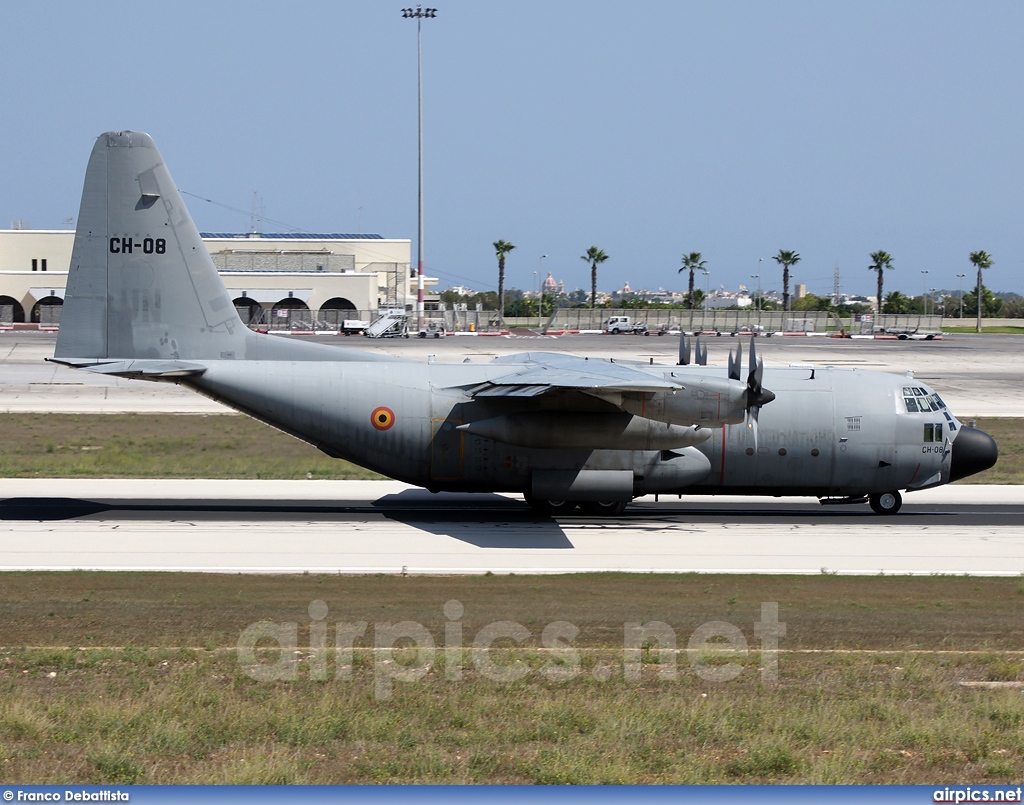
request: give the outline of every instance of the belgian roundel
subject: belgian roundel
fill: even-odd
[[[395,416],[393,411],[387,407],[382,406],[375,409],[371,415],[371,423],[376,430],[381,431],[385,431],[391,428],[395,422]]]

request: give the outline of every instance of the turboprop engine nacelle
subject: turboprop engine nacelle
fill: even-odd
[[[726,424],[737,424],[743,422],[749,404],[748,385],[737,380],[687,377],[684,390],[647,393],[638,398],[623,398],[621,407],[637,416],[673,425],[698,425],[702,428],[719,428]]]
[[[757,359],[754,338],[750,338],[750,367],[745,383],[741,382],[742,370],[742,345],[738,343],[735,354],[730,353],[727,379],[698,375],[689,370],[684,370],[681,377],[674,371],[664,374],[665,381],[677,382],[682,378],[684,387],[677,390],[655,392],[637,397],[624,397],[619,403],[622,408],[635,414],[671,424],[693,424],[701,427],[716,428],[729,424],[738,424],[749,418],[749,422],[756,427],[760,407],[774,401],[775,394],[762,386],[763,363]],[[684,336],[680,338],[679,365],[684,367],[690,363],[691,353],[689,341]],[[707,366],[707,347],[702,348],[698,337],[697,344],[697,364]]]
[[[636,450],[668,450],[687,447],[703,442],[712,434],[708,428],[684,427],[626,413],[596,413],[535,411],[498,416],[457,426],[459,430],[507,444],[528,448]]]

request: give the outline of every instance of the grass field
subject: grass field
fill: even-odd
[[[1015,783],[1024,775],[1024,695],[1018,685],[1024,678],[1024,582],[1021,578],[637,575],[426,577],[240,576],[172,574],[18,573],[4,575],[0,598],[0,775],[5,783],[363,783],[367,782],[680,783]],[[503,669],[519,667],[521,679],[500,681],[466,651],[447,659],[439,649],[432,665],[404,640],[392,657],[372,649],[389,624],[420,623],[436,644],[469,647],[488,623],[516,622],[528,632],[520,644],[499,640],[489,655]],[[662,621],[683,650],[704,623],[730,623],[751,650],[732,656],[662,654],[659,643],[645,642],[639,654],[639,679],[625,675],[624,623]],[[259,657],[295,659],[294,681],[257,681],[244,671],[235,652],[242,630],[258,621],[297,625],[296,651],[277,652],[264,640]],[[367,621],[366,636],[356,642],[350,678],[336,678],[337,657],[321,665],[310,647],[313,602],[332,646],[337,624]],[[756,626],[765,602],[775,602],[785,629],[776,655],[762,653]],[[541,634],[561,621],[580,630],[571,645],[577,656],[543,651]],[[731,681],[710,681],[704,671],[730,661],[740,675]],[[380,696],[380,680],[404,673],[419,679],[391,681],[391,698]],[[760,673],[777,656],[777,678]],[[452,679],[453,659],[462,661],[462,680]],[[970,687],[964,682],[1000,683],[998,687]]]
[[[243,415],[176,415],[114,414],[108,415],[10,414],[0,418],[0,438],[5,439],[5,448],[0,454],[0,477],[67,477],[286,479],[373,479],[383,477],[348,462],[329,457],[312,446]]]
[[[382,477],[346,461],[333,459],[300,441],[242,415],[162,415],[128,414],[106,415],[10,414],[0,418],[0,439],[6,448],[0,453],[0,477],[70,477],[281,479],[372,479]],[[1000,460],[993,469],[966,479],[965,483],[1024,484],[1024,419],[981,418],[976,425],[991,434],[1000,446]]]
[[[990,334],[1010,334],[1017,335],[1024,334],[1024,326],[1005,325],[997,326],[985,326],[983,321],[983,330],[981,335]],[[954,333],[971,334],[976,333],[976,325],[964,326],[949,326],[943,323],[942,330],[945,333]]]

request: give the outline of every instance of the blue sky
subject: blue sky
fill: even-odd
[[[483,290],[497,286],[493,240],[516,243],[507,265],[509,285],[529,289],[539,268],[573,287],[589,287],[589,267],[578,257],[593,244],[611,255],[598,274],[601,288],[680,288],[686,280],[677,273],[683,252],[702,251],[714,284],[733,289],[761,270],[764,289],[781,288],[781,269],[769,258],[780,249],[795,249],[803,258],[793,275],[813,292],[830,294],[837,262],[844,292],[874,292],[868,252],[885,248],[895,259],[885,287],[919,295],[924,287],[957,288],[957,272],[971,274],[968,252],[985,248],[995,259],[986,281],[993,289],[1024,292],[1024,160],[1024,46],[1024,4],[1017,2],[637,2],[483,2],[444,0],[435,19],[424,22],[426,261],[428,274]],[[3,122],[0,126],[0,227],[22,218],[39,228],[58,228],[77,215],[85,164],[95,136],[108,129],[135,128],[154,135],[180,188],[218,204],[185,197],[201,231],[245,231],[255,190],[262,200],[266,231],[369,232],[404,239],[416,239],[416,23],[401,17],[399,2],[114,2],[5,4],[0,46]]]

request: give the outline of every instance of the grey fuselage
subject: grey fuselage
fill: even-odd
[[[332,456],[343,458],[385,475],[434,490],[485,491],[529,491],[535,470],[630,471],[634,493],[745,493],[850,496],[937,485],[949,480],[949,443],[922,441],[926,424],[941,424],[952,437],[960,426],[947,412],[908,413],[901,390],[921,383],[890,374],[831,368],[767,368],[764,379],[779,399],[762,409],[757,429],[745,422],[712,429],[707,440],[696,446],[670,450],[573,449],[525,448],[464,432],[458,426],[527,410],[558,412],[558,399],[469,398],[463,389],[509,371],[507,365],[382,362],[258,361],[204,361],[205,374],[181,381],[200,392],[306,440]],[[595,419],[617,416],[601,399],[592,400]],[[387,409],[394,415],[382,428],[370,421],[378,409]],[[706,367],[685,367],[689,376],[721,374]],[[653,375],[678,371],[678,367],[642,367]],[[579,414],[578,401],[573,403],[573,415]]]

